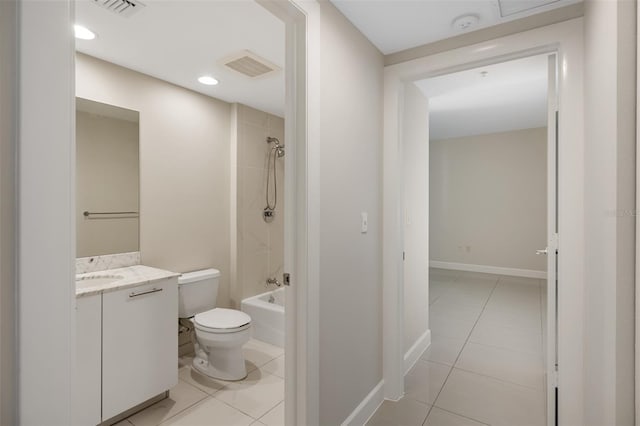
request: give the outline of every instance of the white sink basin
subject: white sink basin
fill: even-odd
[[[76,279],[76,288],[81,289],[91,287],[95,287],[110,284],[122,279],[124,276],[116,275],[107,275],[101,274],[99,275],[94,275],[86,276]]]

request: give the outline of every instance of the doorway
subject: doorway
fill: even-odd
[[[18,376],[19,397],[18,416],[25,423],[70,423],[69,415],[73,388],[71,370],[73,365],[75,288],[74,272],[75,244],[73,220],[74,195],[73,156],[73,49],[72,36],[73,2],[58,2],[49,4],[20,4],[20,62],[21,74],[20,105],[14,107],[21,115],[20,161],[21,175],[20,196],[29,203],[21,202],[19,272],[21,285],[19,336],[31,336],[19,342],[19,365],[34,365],[28,374]],[[294,3],[272,5],[269,9],[287,23],[287,109],[285,115],[292,118],[287,121],[285,134],[299,146],[288,151],[297,176],[305,176],[307,132],[306,102],[317,98],[305,92],[306,64],[307,16]],[[292,292],[292,301],[301,312],[316,311],[313,307],[306,309],[307,298],[298,299],[298,288],[304,294],[308,277],[306,273],[307,254],[305,245],[307,236],[297,231],[307,227],[306,203],[301,203],[287,210],[293,213],[288,237],[295,243],[289,250],[298,254],[295,258],[289,256],[291,271],[297,286]],[[286,392],[294,403],[287,406],[289,423],[310,423],[306,418],[296,421],[297,416],[307,416],[307,376],[290,374],[292,386],[287,386]],[[294,371],[299,370],[296,360],[301,358],[307,365],[306,343],[310,340],[299,340],[297,334],[306,336],[307,316],[296,322],[294,310],[290,321],[293,325],[292,342],[302,342],[292,347],[295,354],[286,361]],[[291,200],[305,200],[308,179],[296,179],[297,184],[287,184],[285,191],[294,191]],[[37,347],[43,340],[49,344],[47,362],[37,362]],[[52,328],[42,340],[42,326],[35,318],[46,314]],[[44,85],[36,70],[48,68],[50,81]],[[41,216],[43,202],[51,215]],[[51,380],[43,382],[40,367]],[[36,259],[45,259],[38,266]],[[60,83],[53,86],[51,79]],[[49,53],[43,56],[43,48]],[[52,287],[51,282],[60,283]],[[315,411],[311,406],[311,417]]]
[[[486,423],[543,424],[545,416],[544,308],[547,304],[546,259],[535,252],[547,244],[547,144],[553,149],[554,138],[547,140],[549,61],[548,55],[540,55],[470,69],[417,81],[414,85],[428,101],[429,176],[421,176],[429,181],[428,239],[430,264],[428,322],[431,346],[405,375],[405,397],[433,406],[426,420],[447,415],[440,410]],[[404,163],[405,167],[405,269],[404,283],[405,351],[415,342],[416,321],[425,321],[419,311],[425,308],[415,303],[426,273],[415,259],[417,214],[417,201],[426,198],[415,191],[415,183],[408,182],[418,171],[414,120],[408,110],[417,107],[415,88],[405,87]],[[477,403],[484,399],[504,402],[503,406]],[[458,400],[463,389],[467,394]]]
[[[559,55],[558,63],[562,64],[559,70],[558,97],[565,100],[559,103],[560,115],[577,126],[580,118],[566,108],[580,98],[581,75],[566,73],[569,62],[578,58],[570,53],[579,48],[574,37],[561,34],[534,30],[519,37],[507,37],[491,43],[484,43],[456,51],[439,54],[387,68],[386,90],[385,140],[385,175],[390,178],[384,181],[392,188],[393,182],[401,183],[406,170],[402,167],[404,156],[403,150],[406,137],[403,121],[407,115],[407,88],[416,81],[512,60],[534,56],[538,54]],[[388,210],[390,214],[385,226],[391,247],[385,259],[385,295],[391,295],[390,299],[385,299],[385,323],[389,329],[405,330],[402,323],[407,317],[404,308],[403,286],[395,284],[404,282],[402,262],[405,256],[408,260],[412,254],[403,252],[406,245],[399,227],[405,222],[404,212],[394,215],[392,210]],[[389,335],[385,335],[385,370],[385,395],[387,399],[398,400],[404,393],[404,380],[401,373],[405,371],[406,356],[402,342]],[[550,150],[552,169],[559,174],[558,198],[550,197],[550,201],[564,206],[557,218],[559,225],[568,219],[567,211],[579,212],[579,204],[562,198],[562,194],[577,183],[563,179],[569,169],[575,168],[569,160],[555,168],[556,148]],[[560,375],[566,374],[567,379],[559,394],[574,386],[581,373],[562,361],[563,359],[579,358],[579,352],[565,345],[562,339],[555,339],[555,324],[548,329],[547,348],[555,350],[558,341],[558,364],[571,370],[560,369]],[[561,304],[580,284],[566,273],[576,267],[565,259],[565,263],[558,265],[559,274],[563,279],[563,289],[556,295]],[[558,124],[563,143],[558,145],[558,151],[564,152],[579,141],[579,133],[571,130],[565,120]],[[555,315],[555,265],[555,256],[551,256],[546,266],[552,286],[547,295],[552,298],[547,307]],[[551,390],[543,404],[547,406],[550,415],[546,415],[548,424],[555,422],[556,391]],[[564,335],[577,325],[567,327],[565,320],[575,314],[572,309],[559,311],[558,323],[566,325],[560,328],[560,335]],[[580,233],[560,227],[568,231],[568,235],[562,234],[568,245],[580,247]],[[402,205],[399,198],[385,191],[385,208]],[[542,46],[555,37],[564,48],[535,47]],[[545,239],[551,250],[555,241],[549,233]],[[556,129],[554,114],[550,122],[554,138]],[[555,354],[547,364],[555,370],[556,361]],[[567,399],[559,398],[569,409],[573,404]],[[575,414],[565,409],[559,412],[569,417]],[[555,373],[550,375],[549,383],[555,385]],[[394,258],[393,251],[403,256]],[[394,116],[392,111],[400,111],[400,115]],[[555,209],[551,219],[556,220]],[[462,244],[462,249],[466,252],[466,244]]]

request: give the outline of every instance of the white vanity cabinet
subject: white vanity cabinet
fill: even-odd
[[[75,389],[73,408],[73,426],[98,425],[167,391],[178,383],[178,297],[177,274],[139,265],[126,268],[110,270],[108,274],[98,273],[96,277],[96,287],[88,288],[91,284],[79,279],[84,286],[76,290],[76,356]],[[117,281],[101,283],[110,276],[118,276]]]
[[[76,357],[75,394],[73,425],[96,425],[101,423],[101,308],[102,297],[99,293],[91,296],[81,297],[76,300]]]
[[[177,278],[170,278],[135,287],[104,293],[102,297],[102,419],[106,420],[123,412],[177,385],[178,315]]]

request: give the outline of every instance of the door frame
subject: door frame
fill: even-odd
[[[319,423],[319,204],[320,183],[319,178],[319,123],[320,15],[319,6],[316,1],[287,0],[254,0],[285,23],[285,139],[287,143],[287,154],[285,158],[285,237],[284,270],[290,274],[291,282],[285,302],[285,425],[303,424],[313,426]]]
[[[635,218],[635,280],[634,284],[635,294],[635,350],[634,357],[635,371],[634,376],[635,386],[635,393],[634,400],[636,424],[640,421],[640,350],[638,350],[640,345],[640,172],[638,168],[640,164],[640,43],[637,43],[636,48],[636,201],[634,214]],[[636,22],[640,24],[640,7],[636,7]],[[640,28],[636,27],[637,38],[640,40]]]
[[[556,53],[559,63],[558,96],[560,121],[559,132],[562,143],[559,147],[559,186],[558,221],[563,236],[562,243],[563,259],[558,265],[558,275],[562,285],[558,293],[559,314],[558,319],[558,337],[559,379],[561,383],[559,402],[560,424],[583,424],[583,375],[582,366],[583,308],[582,291],[584,255],[583,183],[584,169],[581,160],[584,149],[583,134],[582,17],[572,20],[420,58],[386,67],[384,85],[385,95],[384,118],[383,171],[383,373],[386,399],[399,400],[404,394],[403,345],[402,252],[401,200],[402,176],[401,154],[402,150],[401,130],[404,83],[471,68],[544,53]]]
[[[20,77],[17,103],[7,106],[18,114],[18,209],[16,250],[18,283],[17,314],[17,424],[70,424],[74,393],[73,374],[75,347],[75,131],[74,38],[72,28],[74,20],[74,0],[43,2],[17,0],[17,29]],[[286,23],[286,136],[289,140],[285,195],[294,202],[287,203],[285,215],[292,223],[285,231],[286,250],[285,261],[292,275],[291,297],[287,304],[291,319],[287,321],[286,364],[286,423],[316,425],[319,417],[319,297],[319,237],[318,230],[319,178],[320,16],[317,2],[298,0],[256,0]],[[40,320],[45,316],[50,327],[42,328]],[[47,348],[47,357],[41,357],[43,347]],[[47,69],[47,79],[43,79],[41,71]]]

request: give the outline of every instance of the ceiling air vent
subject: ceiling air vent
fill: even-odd
[[[229,68],[248,77],[253,78],[263,77],[280,69],[280,67],[249,51],[246,50],[238,54],[228,57],[221,62]]]
[[[125,17],[129,17],[145,7],[145,5],[139,1],[135,0],[94,0],[95,4],[116,14]]]

